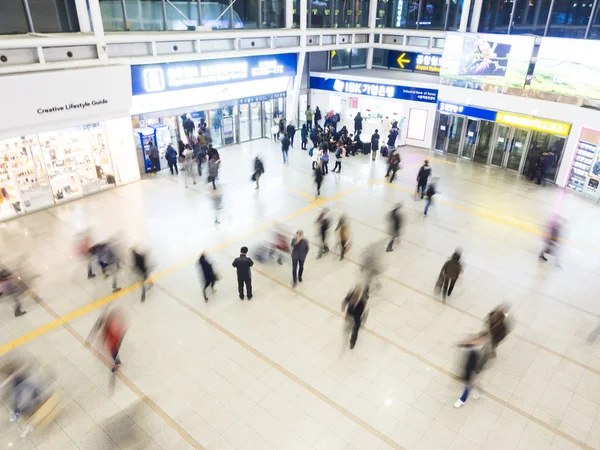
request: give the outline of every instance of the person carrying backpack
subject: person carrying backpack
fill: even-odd
[[[178,157],[177,152],[172,146],[170,143],[167,148],[165,156],[168,164],[168,166],[172,175],[174,175],[174,168],[179,175],[179,171],[178,167],[177,162]]]
[[[324,145],[323,153],[321,159],[321,164],[323,175],[324,175],[328,174],[328,170],[329,152],[326,145],[325,147]]]
[[[341,169],[341,163],[346,154],[346,151],[341,142],[338,142],[338,146],[335,154],[336,162],[333,171],[335,173],[340,173]]]

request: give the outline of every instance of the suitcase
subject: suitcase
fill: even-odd
[[[363,143],[362,153],[366,155],[370,153],[371,151],[371,144],[370,142],[367,142]]]
[[[382,145],[384,146],[381,146],[381,156],[386,157],[390,156],[389,155],[389,151],[387,146],[386,145]]]

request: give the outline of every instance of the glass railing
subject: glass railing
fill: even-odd
[[[30,32],[47,33],[79,32],[79,25],[74,0],[0,0],[0,34],[22,34]]]

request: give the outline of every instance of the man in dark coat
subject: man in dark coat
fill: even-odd
[[[398,204],[391,210],[389,219],[390,221],[390,240],[386,249],[386,252],[390,252],[393,251],[393,244],[395,240],[399,237],[400,233],[402,219],[400,213],[401,204]]]
[[[217,280],[217,277],[212,265],[208,259],[207,260],[206,255],[203,251],[198,261],[199,266],[202,272],[204,277],[205,283],[203,290],[204,301],[206,302],[208,301],[208,297],[206,293],[207,288],[210,286],[212,289],[213,294],[216,292],[214,288]]]
[[[238,289],[240,300],[244,300],[244,283],[246,287],[247,300],[251,300],[253,296],[252,293],[251,267],[253,266],[253,262],[251,258],[247,257],[248,249],[245,245],[240,251],[240,256],[233,261],[232,266],[236,268],[237,270]]]
[[[420,169],[417,176],[417,195],[420,193],[422,200],[424,196],[428,180],[432,172],[431,168],[429,164],[428,160],[425,160],[423,165]]]

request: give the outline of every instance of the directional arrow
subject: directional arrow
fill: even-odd
[[[400,68],[404,68],[404,63],[409,63],[411,62],[410,59],[405,58],[406,54],[407,53],[402,53],[398,59],[397,58],[398,65],[399,63]]]
[[[331,57],[335,57],[336,53],[336,52],[334,49],[331,53]]]

